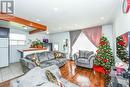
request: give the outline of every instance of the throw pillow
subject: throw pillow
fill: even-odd
[[[61,52],[54,52],[54,57],[57,58],[63,58],[63,56]]]
[[[40,66],[40,62],[35,53],[32,59],[32,62],[34,62],[36,66]]]
[[[62,53],[60,51],[58,54],[58,58],[62,58]]]
[[[46,70],[45,72],[47,77],[50,82],[54,83],[59,86],[61,87],[65,87],[63,85],[56,77],[50,70]]]
[[[56,77],[57,79],[61,79],[61,73],[58,66],[54,65],[50,65],[52,66],[46,67],[42,69],[43,77],[47,79],[46,72],[45,74],[46,70],[50,70]]]

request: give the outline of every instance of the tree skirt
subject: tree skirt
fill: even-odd
[[[110,73],[104,69],[104,68],[100,66],[94,65],[93,67],[93,71],[94,70],[101,73],[106,74]]]

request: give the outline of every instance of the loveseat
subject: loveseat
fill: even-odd
[[[37,53],[31,54],[26,56],[26,57],[20,59],[23,69],[24,72],[28,72],[27,71],[34,68],[35,66],[36,68],[36,64],[32,61],[32,59],[34,56],[35,55],[36,55],[40,63],[40,67],[43,68],[50,66],[55,64],[56,65],[59,67],[61,67],[66,63],[67,59],[65,53],[50,51],[45,51],[47,52]],[[55,56],[55,54],[58,53],[60,54],[60,57],[59,55],[57,59]]]
[[[52,72],[55,77],[56,75],[57,80],[62,83],[64,87],[79,87],[78,85],[74,84],[63,78],[62,78],[59,68],[55,65],[50,66],[45,68],[36,67],[31,70],[28,72],[23,76],[11,81],[11,87],[61,87],[53,83],[48,80],[46,74],[46,70],[48,70]]]
[[[93,51],[87,51],[79,50],[79,53],[78,54],[74,54],[75,59],[75,63],[78,67],[79,66],[87,68],[93,68],[93,62],[95,58],[95,55]]]

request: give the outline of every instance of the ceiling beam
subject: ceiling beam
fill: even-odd
[[[42,31],[40,30],[33,30],[28,32],[30,33],[28,34],[32,34],[37,33]]]
[[[46,31],[47,30],[47,26],[37,23],[31,21],[18,17],[17,17],[13,15],[4,14],[0,14],[0,20],[10,21],[14,22],[25,25],[31,27],[35,28],[37,32],[40,31],[38,32],[42,31]],[[31,31],[34,32],[34,31],[35,30]]]

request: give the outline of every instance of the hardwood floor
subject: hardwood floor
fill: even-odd
[[[66,79],[69,80],[69,81],[74,83],[80,86],[81,87],[87,87],[86,85],[87,85],[91,84],[90,85],[89,87],[105,87],[104,85],[105,81],[102,74],[101,74],[97,72],[96,71],[95,74],[93,70],[79,67],[77,67],[73,61],[68,61],[64,66],[60,68],[62,76]],[[6,81],[6,82],[0,84],[0,87],[10,87],[10,81]]]
[[[86,87],[88,86],[85,86],[89,84],[88,77],[90,81],[90,87],[106,87],[104,86],[105,82],[105,81],[102,74],[97,72],[93,73],[95,72],[93,70],[79,67],[77,67],[73,61],[69,61],[60,69],[61,71],[61,73],[64,78],[80,86],[81,87]]]
[[[7,81],[2,83],[1,82],[0,87],[10,87],[10,81]]]

